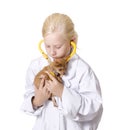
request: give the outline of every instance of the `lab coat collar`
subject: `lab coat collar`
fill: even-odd
[[[66,76],[69,78],[71,78],[75,76],[76,71],[75,71],[77,67],[78,57],[78,55],[76,53],[70,60],[68,63],[68,66]]]
[[[70,79],[71,79],[76,76],[76,72],[77,64],[79,57],[76,53],[70,60],[68,63],[67,72],[66,73],[62,78],[64,82],[64,85],[66,85],[66,87],[70,87]]]

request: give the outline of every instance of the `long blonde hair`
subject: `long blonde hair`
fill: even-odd
[[[58,13],[54,13],[50,15],[49,15],[45,20],[43,24],[42,31],[42,36],[44,37],[51,33],[53,33],[57,31],[62,33],[65,39],[71,41],[77,42],[78,36],[74,28],[74,25],[72,21],[69,16],[68,16],[64,14]]]

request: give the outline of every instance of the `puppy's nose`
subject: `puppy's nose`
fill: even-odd
[[[65,72],[62,72],[62,75],[65,75]]]

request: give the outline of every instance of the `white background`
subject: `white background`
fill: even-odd
[[[20,108],[23,101],[23,95],[25,91],[25,77],[26,71],[32,59],[37,58],[40,54],[37,48],[38,42],[42,38],[41,31],[42,24],[44,20],[48,15],[52,13],[57,12],[65,13],[70,16],[75,24],[75,27],[79,36],[77,53],[86,61],[88,62],[95,72],[100,81],[102,92],[103,98],[104,112],[98,130],[115,130],[116,128],[115,124],[116,108],[116,88],[116,45],[116,7],[115,0],[40,0],[1,0],[0,3],[0,130],[31,130],[35,120],[35,118],[27,115],[21,112]]]

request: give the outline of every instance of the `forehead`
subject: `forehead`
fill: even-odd
[[[49,34],[45,37],[44,38],[45,44],[48,45],[58,45],[63,43],[66,42],[66,41],[62,34],[58,32],[53,33]]]

